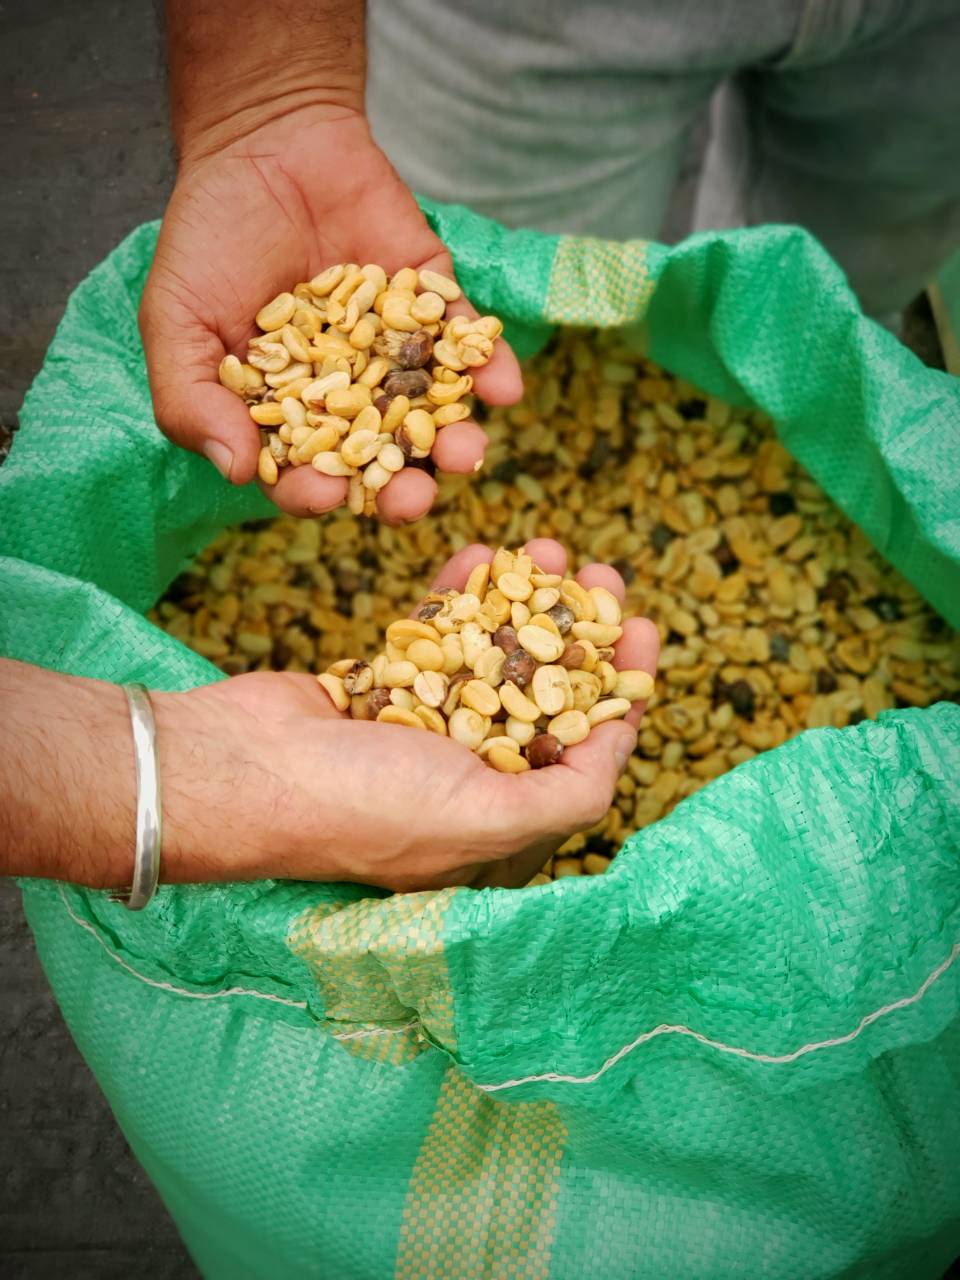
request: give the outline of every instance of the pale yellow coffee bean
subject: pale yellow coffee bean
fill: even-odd
[[[346,269],[344,264],[336,264],[322,271],[311,280],[308,285],[310,292],[317,297],[327,297],[343,278]]]
[[[350,345],[358,350],[368,350],[372,345],[377,335],[377,327],[376,320],[368,314],[358,319],[349,334]]]
[[[349,429],[352,434],[358,431],[370,431],[379,435],[383,429],[381,415],[375,406],[369,404],[362,408],[353,420],[352,425]]]
[[[424,639],[420,638],[412,641],[405,651],[407,659],[418,667],[421,672],[440,672],[443,667],[443,653],[439,643],[433,640]]]
[[[569,678],[573,695],[573,705],[575,709],[586,712],[598,701],[602,692],[602,682],[596,674],[580,670],[569,671]]]
[[[421,289],[427,292],[432,292],[439,295],[446,302],[456,302],[461,296],[461,290],[458,284],[450,278],[439,273],[426,269],[420,271],[418,279]]]
[[[262,447],[258,456],[258,476],[263,483],[271,486],[276,484],[278,479],[278,468],[277,463],[269,447]]]
[[[343,678],[357,666],[357,660],[352,658],[346,658],[330,664],[327,669],[327,674]],[[371,687],[372,683],[372,669],[370,669],[371,681],[367,688]]]
[[[263,331],[268,332],[280,329],[291,320],[297,306],[297,301],[293,294],[288,292],[283,292],[278,295],[258,312],[255,318],[257,326]]]
[[[308,406],[315,402],[323,405],[326,397],[331,391],[350,388],[350,373],[335,371],[311,381],[302,391],[301,398]]]
[[[559,601],[560,595],[559,590],[554,587],[534,589],[529,599],[528,604],[531,613],[545,613]]]
[[[248,363],[267,376],[277,373],[286,368],[291,362],[290,354],[282,343],[265,343],[261,348],[251,348],[248,354]]]
[[[539,613],[531,613],[528,621],[529,625],[541,628],[559,637],[561,633],[554,619],[547,614]]]
[[[468,594],[474,594],[483,602],[490,580],[490,566],[488,562],[481,562],[471,570],[463,591]]]
[[[530,610],[526,603],[519,601],[513,601],[510,606],[510,620],[515,630],[519,630],[519,628],[526,625],[530,622],[531,616]]]
[[[473,383],[472,377],[464,375],[452,383],[447,383],[437,380],[431,384],[426,393],[426,397],[431,404],[439,406],[445,406],[461,400],[472,391]]]
[[[257,369],[248,363],[243,363],[242,366],[244,374],[245,386],[245,392],[254,392],[262,389],[265,385],[263,374]]]
[[[377,455],[377,460],[384,469],[391,473],[395,473],[403,469],[405,461],[402,451],[395,443],[383,443]]]
[[[511,605],[497,588],[488,588],[484,597],[483,610],[498,626],[510,619]]]
[[[218,370],[219,382],[228,389],[238,395],[243,395],[247,384],[243,365],[236,355],[227,355],[221,360]]]
[[[601,660],[598,664],[595,673],[601,682],[603,696],[612,693],[616,687],[618,674],[615,668],[611,662],[607,660]]]
[[[410,410],[410,399],[403,395],[398,395],[392,399],[383,416],[381,430],[392,434],[400,427]]]
[[[389,662],[384,670],[381,683],[385,688],[407,688],[412,687],[419,672],[417,666],[411,660]]]
[[[591,594],[573,579],[564,579],[560,586],[560,601],[573,611],[576,621],[596,621],[596,606]]]
[[[561,575],[557,574],[545,574],[534,571],[531,575],[531,581],[536,589],[542,589],[557,588],[558,591],[563,580]]]
[[[352,476],[349,481],[348,487],[347,504],[349,511],[355,515],[363,515],[366,493],[360,476]]]
[[[654,690],[654,677],[648,672],[638,669],[625,669],[617,672],[617,677],[613,692],[615,697],[626,699],[631,702],[648,699]]]
[[[275,426],[279,427],[286,422],[280,402],[268,402],[250,406],[249,411],[251,417],[258,425],[271,427]]]
[[[518,719],[512,716],[508,716],[505,722],[504,727],[507,735],[511,737],[521,747],[527,745],[537,733],[535,723]]]
[[[298,446],[300,459],[305,463],[310,462],[319,452],[332,452],[340,439],[336,428],[329,426],[321,426],[312,431],[312,433],[303,443]]]
[[[498,646],[492,645],[480,654],[475,663],[473,669],[476,677],[495,689],[503,682],[503,664],[506,656],[503,649]]]
[[[562,637],[542,627],[527,624],[519,628],[517,633],[521,646],[540,663],[553,663],[563,652],[565,647]]]
[[[318,683],[329,696],[335,708],[340,711],[346,711],[350,705],[350,696],[346,691],[342,678],[324,673],[316,677]]]
[[[449,684],[448,678],[443,674],[442,670],[432,668],[421,670],[414,682],[413,689],[417,698],[428,707],[435,708],[441,707],[446,700]],[[420,641],[414,643],[429,644],[429,641]]]
[[[320,451],[313,456],[311,464],[316,471],[334,477],[348,477],[354,475],[354,470],[341,456],[339,452],[331,451]]]
[[[608,625],[590,621],[577,621],[572,626],[571,631],[576,640],[587,640],[599,647],[606,647],[614,644],[622,637],[623,631],[621,625]]]
[[[460,358],[458,347],[453,343],[446,340],[441,340],[434,345],[432,357],[436,363],[455,372],[461,372],[466,366],[465,362]]]
[[[482,715],[492,717],[500,708],[500,699],[496,690],[480,679],[465,681],[460,697],[461,704],[478,712]]]
[[[493,736],[487,737],[481,744],[476,753],[485,759],[491,749],[495,747],[501,747],[519,754],[520,748],[516,740],[502,733],[498,733]],[[494,726],[497,728],[502,728],[502,726]]]
[[[570,688],[567,672],[560,666],[547,664],[536,669],[531,684],[533,699],[545,715],[553,716],[563,711]]]
[[[353,384],[344,388],[340,388],[330,391],[326,396],[326,408],[329,412],[351,420],[355,418],[363,409],[371,404],[371,394],[370,389],[359,384]]]
[[[495,745],[488,752],[485,757],[488,763],[499,772],[513,774],[518,774],[531,769],[530,763],[521,755],[503,746]]]
[[[365,369],[355,380],[372,389],[379,386],[391,368],[391,362],[385,357],[378,356],[370,360]]]
[[[437,634],[433,626],[426,622],[411,618],[402,618],[390,623],[386,629],[385,638],[402,649],[407,648],[412,641],[416,639],[437,640]]]
[[[518,552],[514,555],[512,571],[527,579],[531,578],[534,566],[532,558],[528,555],[522,552]]]
[[[355,432],[351,432],[342,442],[340,446],[341,457],[352,467],[362,467],[375,458],[380,448],[378,433],[371,430],[362,430]]]
[[[306,408],[300,400],[286,394],[280,403],[286,423],[292,428],[307,427]]]
[[[384,488],[392,478],[393,474],[374,459],[365,468],[363,472],[363,482],[368,491],[375,494]]]
[[[430,413],[423,409],[412,409],[404,417],[402,427],[403,434],[415,450],[426,456],[432,448],[436,438],[436,427]]]
[[[282,326],[281,339],[295,362],[310,364],[311,360],[310,344],[304,334],[292,324],[288,323]]]
[[[415,296],[415,292],[418,282],[418,275],[416,270],[411,267],[404,267],[397,271],[390,281],[390,288],[396,290],[405,291],[410,293]]]
[[[448,733],[453,739],[472,750],[476,750],[484,740],[486,729],[484,719],[477,711],[466,707],[458,707],[448,718]]]
[[[323,426],[335,428],[338,440],[349,432],[351,425],[348,420],[337,416],[324,413],[319,413],[308,410],[306,417],[307,424],[315,428]]]
[[[586,714],[590,725],[592,727],[610,720],[623,717],[631,709],[631,704],[626,698],[608,698],[595,703]]]
[[[438,293],[431,291],[425,291],[416,297],[410,308],[410,315],[421,324],[431,324],[443,318],[446,308],[446,302]]]
[[[427,705],[421,705],[414,708],[414,714],[418,716],[428,730],[442,736],[447,736],[447,724],[440,712],[434,708]]]
[[[388,291],[381,310],[382,321],[385,329],[398,331],[402,333],[412,333],[419,330],[420,324],[411,314],[411,303],[392,289]]]
[[[305,424],[291,427],[291,444],[298,449],[310,439],[314,433],[314,429]]]
[[[470,417],[471,410],[467,405],[460,403],[453,403],[437,407],[432,415],[435,425],[439,429]]]
[[[504,547],[500,547],[495,553],[491,565],[491,579],[495,585],[499,586],[499,579],[503,574],[514,571],[514,553]]]
[[[583,711],[574,709],[565,711],[551,719],[548,725],[548,730],[564,747],[571,746],[583,741],[588,737],[590,730],[590,723],[588,717]]]
[[[501,575],[497,582],[497,587],[508,600],[525,602],[533,595],[533,588],[529,579],[511,571]]]
[[[517,685],[512,682],[506,682],[500,686],[499,695],[501,704],[509,717],[534,724],[541,714],[539,706],[522,692]]]
[[[481,603],[479,597],[472,593],[463,593],[453,599],[448,615],[455,621],[466,622],[474,618],[480,609]]]
[[[412,692],[409,688],[397,687],[390,690],[390,701],[392,705],[411,711],[415,710],[416,700]]]
[[[589,589],[589,593],[594,602],[596,616],[595,621],[602,624],[618,626],[622,619],[622,612],[620,604],[616,597],[608,590],[598,585]]]
[[[389,704],[381,709],[377,716],[377,723],[400,725],[423,730],[427,727],[422,719],[409,709]]]

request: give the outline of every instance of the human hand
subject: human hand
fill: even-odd
[[[245,358],[247,341],[257,333],[252,317],[270,298],[336,262],[378,263],[391,273],[405,265],[454,275],[449,252],[429,228],[413,197],[370,136],[365,118],[355,110],[312,104],[269,121],[205,153],[201,137],[184,157],[164,221],[139,315],[157,423],[176,444],[206,455],[233,483],[245,484],[255,477],[261,436],[241,400],[218,383],[218,365],[227,352]],[[264,489],[281,509],[296,516],[317,515],[343,503],[348,481],[303,467],[286,469],[275,486]],[[428,472],[410,467],[399,473],[377,498],[380,517],[392,524],[414,520],[428,512],[437,488]],[[442,471],[470,473],[481,463],[487,441],[480,427],[468,418],[441,431],[431,457]],[[523,392],[517,359],[501,340],[489,364],[475,371],[478,396],[492,404],[513,404]],[[476,314],[464,299],[449,307],[449,314]]]
[[[290,673],[253,673],[180,695],[154,695],[180,704],[182,732],[184,703],[203,765],[189,829],[202,839],[223,845],[214,879],[259,877],[357,881],[405,891],[455,884],[519,886],[526,883],[570,835],[596,823],[609,808],[619,776],[634,746],[643,706],[637,703],[625,719],[596,726],[586,741],[567,749],[558,765],[517,775],[501,775],[453,739],[397,726],[342,718],[313,677]],[[646,619],[627,619],[614,658],[616,667],[655,670],[659,642],[656,627]],[[474,545],[456,554],[437,577],[436,583],[462,589],[473,565],[493,558],[490,549]],[[565,573],[567,555],[555,541],[536,540],[526,548],[545,572]],[[624,583],[610,566],[592,565],[577,575],[583,586],[606,586],[623,601]],[[228,740],[235,762],[224,770],[210,765]],[[175,861],[164,875],[178,877]]]

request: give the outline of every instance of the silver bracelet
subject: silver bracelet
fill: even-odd
[[[135,683],[124,686],[130,710],[137,778],[136,846],[132,887],[125,893],[116,892],[111,897],[133,911],[141,910],[151,901],[157,889],[160,864],[162,813],[160,777],[156,745],[156,726],[148,691],[143,685]]]

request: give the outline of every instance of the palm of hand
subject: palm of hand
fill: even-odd
[[[243,484],[254,477],[260,436],[241,402],[217,383],[216,369],[225,352],[245,356],[246,344],[255,332],[251,317],[272,297],[336,261],[378,262],[390,273],[406,265],[453,273],[447,249],[428,227],[414,199],[370,137],[363,119],[353,116],[333,120],[299,116],[274,122],[216,155],[195,160],[179,178],[166,215],[141,310],[141,322],[157,420],[171,438],[189,448],[202,449],[212,441],[231,450],[230,479]],[[302,468],[285,472],[270,494],[284,510],[298,515],[317,514],[344,501],[347,482]],[[431,477],[414,469],[401,473],[382,495],[381,514],[392,520],[415,519],[429,508],[436,489]],[[468,422],[443,432],[434,456],[441,469],[470,471],[482,456],[485,441],[477,425]],[[491,400],[509,402],[520,395],[519,371],[505,347],[478,378],[478,391]]]

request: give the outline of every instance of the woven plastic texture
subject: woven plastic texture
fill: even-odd
[[[851,729],[812,731],[718,779],[628,842],[609,873],[517,892],[456,890],[394,898],[355,887],[273,883],[164,889],[138,918],[95,893],[38,882],[22,886],[41,957],[73,1034],[205,1275],[220,1277],[697,1277],[938,1277],[960,1245],[960,707],[894,712]],[[650,350],[681,375],[752,404],[782,398],[781,426],[789,447],[811,448],[815,406],[846,406],[823,429],[873,476],[846,494],[879,521],[878,489],[901,518],[903,562],[919,587],[948,608],[960,557],[945,505],[957,477],[955,390],[859,318],[835,269],[810,242],[783,228],[700,238],[674,249],[629,247],[630,287],[611,268],[617,248],[501,231],[463,211],[432,209],[473,299],[514,317],[532,344],[558,315],[591,323],[647,318]],[[134,316],[157,229],[140,228],[77,290],[26,404],[16,445],[0,476],[0,652],[49,667],[176,690],[219,677],[217,671],[141,617],[188,559],[225,524],[271,511],[256,491],[230,490],[204,462],[169,447],[154,428]],[[793,318],[810,316],[833,338],[820,347]],[[784,316],[767,302],[773,289],[792,304]]]

